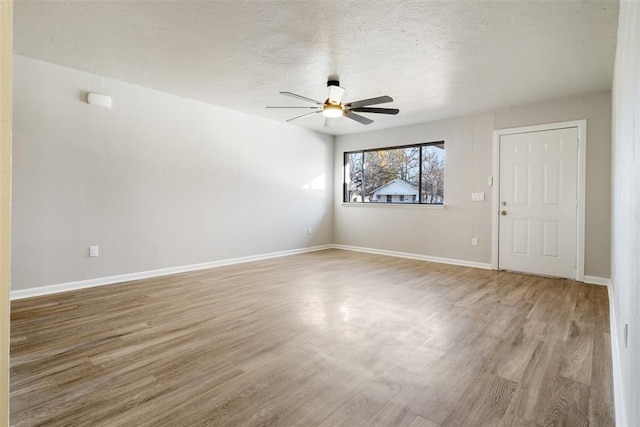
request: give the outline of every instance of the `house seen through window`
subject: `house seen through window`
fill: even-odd
[[[344,190],[343,201],[357,203],[444,204],[444,175],[445,155],[444,142],[434,142],[413,145],[357,151],[344,153]]]

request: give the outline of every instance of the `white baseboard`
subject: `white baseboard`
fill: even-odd
[[[626,413],[624,395],[622,387],[622,379],[620,361],[620,345],[618,337],[617,324],[617,317],[615,299],[615,295],[613,290],[613,286],[609,282],[608,290],[610,321],[611,353],[612,359],[614,398],[615,421],[615,425],[620,426],[627,426],[626,419]]]
[[[125,274],[91,279],[38,287],[21,290],[14,290],[10,292],[10,300],[16,300],[93,287],[113,284],[192,271],[213,268],[230,265],[274,258],[328,249],[332,249],[333,245],[317,246],[248,256],[203,263]]]
[[[335,244],[331,247],[338,249],[360,252],[383,255],[431,262],[469,267],[492,270],[492,265],[489,263],[485,263],[470,261],[446,258],[410,253],[393,251],[371,248],[361,247],[346,245]]]
[[[334,248],[344,250],[390,256],[439,263],[485,269],[492,269],[491,263],[485,263],[404,252],[337,244],[324,245],[269,253],[182,266],[104,277],[38,287],[21,290],[13,290],[10,294],[11,300],[16,300],[86,288],[94,287],[180,273],[224,266],[310,252]],[[584,283],[610,286],[610,279],[594,276],[584,276]]]
[[[249,256],[196,264],[111,276],[64,283],[11,291],[10,300],[16,300],[99,286],[109,285],[143,279],[180,273],[224,266],[298,254],[334,248],[338,249],[370,253],[447,264],[487,269],[491,269],[491,264],[422,255],[417,254],[343,245],[331,244]]]
[[[584,278],[583,282],[587,284],[592,284],[605,286],[610,287],[611,282],[609,278],[604,278],[596,276],[591,276],[585,275]]]

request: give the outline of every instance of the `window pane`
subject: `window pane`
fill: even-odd
[[[435,144],[422,147],[422,203],[433,204],[444,204],[444,171],[445,155],[444,144]]]
[[[364,152],[364,202],[412,203],[417,201],[419,179],[420,153],[420,147],[405,148]],[[399,200],[402,195],[404,200]]]
[[[444,204],[444,171],[445,159],[444,142],[433,142],[400,147],[345,153],[344,202],[387,203]]]
[[[344,202],[362,202],[362,183],[363,173],[362,169],[363,165],[363,152],[346,154],[345,175],[345,187]]]

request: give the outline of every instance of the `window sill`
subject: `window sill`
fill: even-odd
[[[445,209],[446,205],[444,204],[440,205],[432,204],[414,204],[408,203],[404,204],[402,203],[374,203],[366,202],[368,203],[360,202],[341,202],[341,205],[345,207],[365,207],[388,208],[399,208],[422,209],[437,210],[441,210]]]

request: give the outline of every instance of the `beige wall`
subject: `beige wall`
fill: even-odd
[[[613,90],[612,188],[612,278],[614,317],[610,330],[613,335],[614,378],[616,382],[616,424],[623,426],[640,426],[640,79],[640,1],[621,1]],[[629,324],[627,345],[624,344],[624,324]]]
[[[487,179],[491,174],[491,150],[494,118],[492,114],[486,114],[365,133],[336,137],[335,154],[335,180],[334,240],[338,244],[394,251],[475,262],[491,263],[491,215],[490,202],[478,203],[471,202],[471,192],[483,192],[490,201],[491,187],[487,185]],[[447,207],[443,209],[419,206],[359,205],[342,205],[342,162],[344,152],[359,149],[438,141],[445,140],[445,198]],[[471,246],[471,237],[479,238],[479,247]]]
[[[10,307],[9,300],[10,278],[10,223],[11,159],[11,138],[12,116],[11,105],[12,71],[12,0],[0,0],[0,426],[8,424],[8,406],[9,330],[9,317]]]
[[[294,126],[241,113],[16,55],[14,59],[14,108],[12,289],[17,290],[202,263],[328,244],[332,242],[332,199],[333,137]],[[91,106],[84,102],[86,91],[104,92],[113,98],[113,109]],[[89,245],[100,245],[100,256],[92,259],[88,256]]]
[[[609,161],[610,139],[610,91],[597,93],[560,99],[483,114],[373,132],[336,137],[334,172],[334,220],[335,226],[334,239],[337,244],[371,248],[490,264],[491,260],[491,188],[486,181],[492,174],[492,154],[493,130],[498,129],[581,119],[587,119],[587,164],[586,245],[585,275],[609,278],[609,234],[610,166]],[[445,198],[447,206],[444,210],[412,206],[351,206],[342,204],[342,156],[345,151],[444,140],[446,149],[445,182]],[[485,192],[486,202],[471,202],[471,192]],[[479,238],[479,247],[471,246],[471,237]]]
[[[606,278],[610,277],[610,238],[611,174],[611,93],[607,91],[511,108],[496,113],[496,129],[524,126],[531,124],[548,123],[581,119],[587,119],[587,146],[586,206],[585,261],[585,274]]]
[[[491,189],[486,180],[492,173],[492,138],[495,129],[586,118],[588,126],[585,275],[609,277],[610,92],[603,92],[560,99],[471,116],[335,138],[335,152],[330,137],[289,126],[27,58],[16,56],[14,127],[14,194],[13,289],[22,289],[332,243],[403,252],[487,264],[491,262]],[[342,153],[352,149],[446,140],[446,208],[342,206]],[[81,100],[84,91],[104,91],[114,97],[113,110],[89,106]],[[100,244],[101,256],[97,259],[87,258],[87,246]],[[485,192],[486,202],[470,202],[471,192]],[[471,237],[479,238],[479,246],[471,246]],[[315,234],[305,234],[310,225]],[[309,183],[321,182],[321,189]]]

